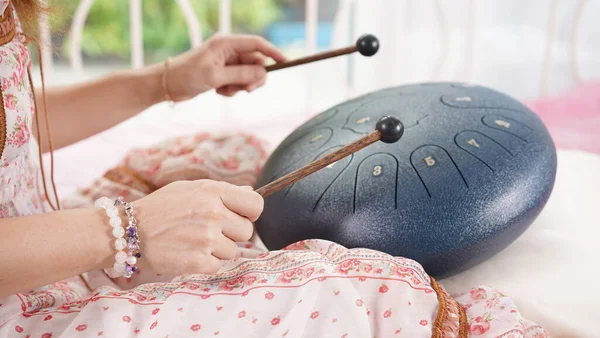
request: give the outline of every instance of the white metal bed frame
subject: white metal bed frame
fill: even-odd
[[[82,35],[86,20],[94,0],[81,0],[75,12],[70,30],[71,38],[69,49],[69,63],[72,70],[77,74],[81,74],[83,70],[82,51]],[[130,63],[132,68],[139,68],[144,66],[142,10],[142,0],[129,0],[131,55]],[[331,46],[337,46],[349,37],[344,33],[352,24],[353,17],[351,8],[358,0],[340,0],[334,20]],[[305,53],[311,54],[317,51],[318,10],[319,0],[306,0],[305,13]],[[579,0],[576,7],[576,18],[573,23],[573,27],[569,50],[570,64],[570,70],[577,84],[582,84],[583,80],[577,61],[577,50],[576,43],[579,33],[581,14],[590,0]],[[552,9],[548,22],[543,69],[540,78],[540,95],[544,96],[547,91],[547,84],[548,70],[552,52],[551,50],[554,40],[555,11],[558,0],[550,0]],[[191,47],[198,47],[202,42],[201,27],[198,18],[194,13],[190,0],[175,0],[181,10],[187,25]],[[46,69],[52,74],[53,65],[51,45],[51,34],[47,19],[41,21],[42,58]],[[465,45],[464,80],[470,81],[472,70],[474,13],[471,13],[468,32],[470,42]],[[219,0],[219,31],[223,33],[231,33],[231,15],[232,4],[231,0]],[[439,0],[434,0],[440,21],[440,37],[445,34],[446,22]],[[443,66],[443,61],[440,57],[430,80],[436,80]],[[346,71],[339,83],[347,83],[351,75]],[[445,41],[440,56],[446,53],[449,47]],[[475,1],[469,0],[470,11],[474,10]],[[308,76],[306,86],[310,88],[310,78]],[[310,96],[305,99],[310,102]]]
[[[69,60],[72,70],[79,73],[83,72],[83,63],[81,55],[82,47],[82,35],[86,20],[94,0],[81,0],[75,12],[70,30],[71,38],[71,43],[69,47]],[[143,67],[144,60],[142,32],[143,28],[142,21],[142,0],[129,0],[131,52],[131,64],[133,68]],[[196,47],[202,43],[201,27],[198,19],[193,10],[190,0],[175,0],[182,12],[188,28],[191,46]],[[306,44],[307,52],[312,54],[316,49],[318,18],[318,0],[307,0],[306,11]],[[52,70],[51,32],[46,19],[40,23],[41,30],[42,50],[44,66]],[[219,32],[226,33],[231,33],[231,0],[220,0],[219,9]],[[339,8],[347,6],[354,0],[342,0]],[[341,10],[337,12],[347,15],[348,11]]]

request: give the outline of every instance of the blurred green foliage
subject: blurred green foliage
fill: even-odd
[[[84,55],[88,57],[116,58],[123,59],[130,57],[129,0],[95,0],[90,10],[83,33],[82,47]],[[144,54],[148,62],[153,62],[184,51],[190,47],[188,29],[182,12],[175,0],[142,0]],[[232,0],[232,32],[259,34],[271,23],[282,16],[280,4],[288,0]],[[69,29],[79,0],[52,0],[48,2],[52,6],[53,14],[50,19],[54,35],[54,45],[59,47],[58,54],[66,55],[69,42]],[[190,2],[199,20],[204,40],[218,30],[219,0],[191,0]]]

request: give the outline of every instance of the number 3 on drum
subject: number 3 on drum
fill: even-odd
[[[382,171],[382,167],[383,166],[378,165],[374,166],[372,174],[374,175],[372,176],[377,176],[381,175]]]

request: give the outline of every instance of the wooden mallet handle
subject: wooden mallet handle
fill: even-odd
[[[364,56],[371,56],[377,53],[379,46],[379,41],[375,36],[366,34],[360,37],[357,41],[355,45],[330,51],[324,52],[290,61],[286,62],[278,63],[271,65],[265,67],[267,72],[278,70],[304,64],[353,53],[357,51]]]
[[[386,143],[393,143],[397,141],[402,137],[404,129],[402,123],[396,118],[392,116],[386,116],[377,121],[376,130],[366,136],[361,138],[326,156],[312,162],[307,165],[288,174],[256,190],[261,196],[266,197],[274,193],[283,189],[288,186],[317,171],[326,167],[331,164],[336,162],[380,140]]]
[[[326,167],[332,163],[334,163],[359,150],[381,139],[381,133],[376,130],[368,135],[320,159],[314,161],[309,164],[286,175],[256,190],[256,192],[265,197],[282,189],[321,169]]]

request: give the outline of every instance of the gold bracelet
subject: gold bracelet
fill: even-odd
[[[167,82],[167,78],[168,68],[171,57],[167,57],[164,63],[164,70],[162,79],[162,83],[165,97],[165,100],[169,103],[170,107],[174,105],[174,102],[169,94],[169,90]]]

